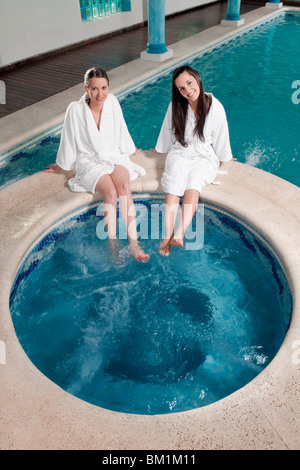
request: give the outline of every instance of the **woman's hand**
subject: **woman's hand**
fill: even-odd
[[[54,163],[55,164],[50,164],[44,171],[44,172],[48,172],[57,173],[61,170],[60,166],[58,164]]]
[[[140,152],[141,152],[142,149],[138,149],[136,148],[135,152],[131,155],[136,155]]]

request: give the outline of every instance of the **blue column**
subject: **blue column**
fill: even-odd
[[[173,51],[167,49],[165,41],[165,0],[148,0],[148,39],[147,50],[141,53],[141,58],[146,60],[159,61],[163,61],[168,59],[173,56]]]
[[[150,54],[161,54],[167,52],[165,40],[165,0],[148,0],[148,41],[147,48],[146,52]]]
[[[241,19],[240,14],[240,8],[241,0],[228,0],[228,4],[227,13],[225,19],[225,20],[230,21],[238,21]]]
[[[283,4],[280,0],[270,0],[264,5],[267,7],[273,8],[274,9],[276,8],[280,8],[284,5]]]
[[[225,19],[221,21],[221,24],[225,26],[242,26],[240,25],[244,24],[244,20],[240,16],[240,8],[241,0],[228,0],[227,14],[226,15]]]

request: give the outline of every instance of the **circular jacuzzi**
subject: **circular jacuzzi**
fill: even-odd
[[[67,392],[92,404],[115,411],[140,414],[162,414],[195,409],[215,402],[241,388],[257,376],[273,359],[281,346],[289,326],[292,310],[292,295],[283,267],[276,253],[261,234],[229,212],[211,204],[199,205],[183,249],[173,248],[168,259],[159,255],[158,248],[162,235],[164,200],[161,195],[137,195],[135,199],[137,214],[137,225],[141,246],[151,255],[148,263],[139,263],[131,258],[121,221],[119,222],[120,246],[112,251],[104,234],[101,207],[95,203],[82,207],[59,220],[37,239],[23,258],[11,291],[10,308],[17,336],[28,357],[41,372]]]

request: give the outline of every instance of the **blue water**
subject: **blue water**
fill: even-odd
[[[288,13],[195,60],[189,62],[201,74],[206,91],[213,92],[225,107],[229,124],[232,147],[235,158],[242,162],[252,165],[281,177],[298,186],[300,185],[300,157],[299,150],[300,104],[293,104],[292,94],[298,91],[291,87],[295,81],[300,80],[299,52],[300,36],[300,16],[295,13]],[[130,131],[137,146],[146,150],[154,147],[171,95],[171,74],[162,77],[142,90],[128,96],[121,100],[123,110]],[[19,151],[10,163],[0,166],[0,185],[2,189],[13,182],[43,169],[49,164],[55,161],[59,138],[55,137],[31,150],[24,150],[24,156]]]
[[[113,252],[109,250],[107,240],[100,240],[96,234],[99,220],[94,210],[68,221],[42,239],[26,260],[19,274],[12,292],[10,306],[17,335],[27,355],[42,372],[66,391],[88,402],[115,411],[143,414],[158,414],[189,410],[210,404],[232,393],[256,377],[271,361],[280,347],[287,331],[292,305],[291,294],[284,275],[278,263],[263,243],[244,227],[229,217],[206,207],[204,224],[199,212],[194,220],[195,229],[200,220],[204,238],[202,249],[173,249],[169,258],[162,257],[157,253],[161,234],[160,220],[150,211],[139,218],[139,229],[148,220],[148,230],[140,243],[150,255],[149,263],[138,263],[130,257],[126,240],[120,240],[120,250]],[[139,208],[151,208],[164,200],[137,202],[138,214],[142,213]],[[158,235],[147,240],[147,233]]]
[[[43,171],[49,164],[55,162],[60,140],[60,135],[55,136],[51,136],[43,141],[38,142],[27,148],[18,151],[11,156],[8,161],[6,158],[2,163],[0,161],[0,189],[3,189],[16,182],[39,171]]]

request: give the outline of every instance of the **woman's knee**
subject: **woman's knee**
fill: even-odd
[[[130,184],[129,182],[123,182],[117,186],[117,192],[119,196],[127,196],[131,195],[131,191]]]
[[[117,195],[117,190],[113,183],[110,179],[106,178],[106,179],[102,178],[102,180],[101,178],[96,186],[96,192],[100,193],[102,196],[105,202],[113,204],[115,204],[117,200],[118,194]]]
[[[118,195],[117,191],[115,187],[110,187],[108,191],[107,190],[103,196],[104,196],[104,200],[108,203],[115,204],[117,200],[118,196]]]

